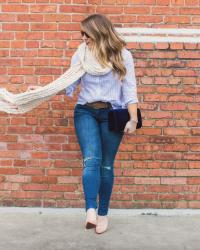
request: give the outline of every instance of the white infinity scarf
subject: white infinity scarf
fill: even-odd
[[[0,88],[0,111],[3,111],[7,113],[17,114],[21,113],[25,113],[31,110],[43,102],[49,99],[60,91],[64,89],[74,83],[78,79],[86,73],[86,72],[93,75],[102,75],[107,73],[113,68],[110,62],[109,66],[104,68],[100,65],[89,49],[85,42],[84,42],[79,45],[77,50],[78,56],[79,54],[80,61],[74,65],[71,66],[65,73],[55,80],[47,85],[41,87],[34,90],[30,90],[23,93],[15,94],[9,92],[4,88]]]

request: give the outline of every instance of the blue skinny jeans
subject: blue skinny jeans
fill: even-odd
[[[74,121],[75,129],[77,137],[83,157],[83,169],[82,180],[85,202],[85,210],[87,211],[88,208],[93,208],[98,209],[97,215],[107,215],[114,181],[114,160],[124,132],[115,132],[109,131],[108,126],[108,114],[109,108],[95,109],[86,105],[76,104],[74,111]],[[99,203],[97,206],[97,197],[99,194]]]

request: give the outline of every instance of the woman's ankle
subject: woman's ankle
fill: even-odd
[[[90,207],[92,208],[87,208],[86,211],[87,213],[88,210],[93,211],[93,210],[96,211],[96,208]]]

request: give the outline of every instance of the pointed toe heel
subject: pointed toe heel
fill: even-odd
[[[105,221],[101,221],[97,220],[97,225],[95,229],[95,231],[98,235],[99,234],[106,232],[108,228],[108,217]]]
[[[96,212],[94,208],[91,208],[87,210],[87,215],[85,224],[85,228],[88,229],[95,228],[97,223]]]
[[[86,229],[91,229],[96,227],[96,224],[95,224],[91,222],[87,222],[85,226]]]

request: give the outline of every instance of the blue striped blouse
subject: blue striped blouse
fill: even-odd
[[[138,103],[137,92],[136,80],[134,66],[134,61],[131,52],[124,47],[122,50],[122,55],[127,72],[125,76],[124,80],[120,81],[117,77],[117,74],[113,75],[112,71],[100,76],[93,75],[86,73],[72,84],[65,89],[66,95],[72,97],[73,93],[77,86],[81,83],[81,89],[78,97],[77,104],[84,104],[87,102],[93,102],[97,101],[110,102],[113,109],[120,108],[127,108],[128,103]],[[76,50],[71,59],[71,65],[75,64],[78,60],[78,55]]]

